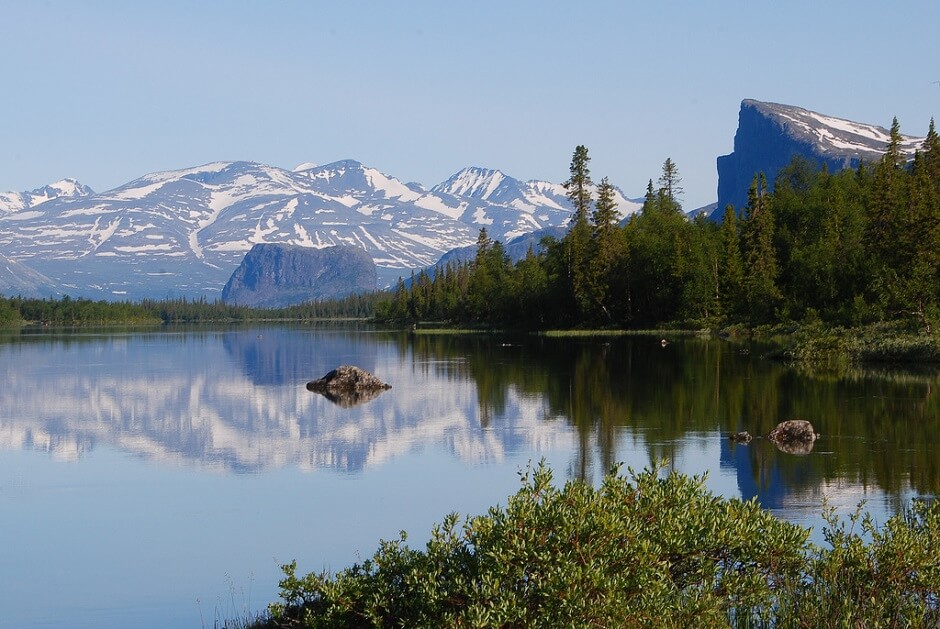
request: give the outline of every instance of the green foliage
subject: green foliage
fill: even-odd
[[[592,214],[587,148],[576,147],[566,187],[576,210],[569,233],[560,240],[548,239],[513,266],[486,235],[474,261],[437,270],[432,277],[421,272],[408,287],[403,284],[375,310],[379,320],[435,319],[453,322],[541,329],[591,327],[649,328],[680,322],[691,326],[718,328],[738,323],[756,326],[806,320],[832,327],[859,326],[897,319],[911,321],[932,340],[940,330],[940,141],[932,125],[923,149],[908,166],[900,152],[899,127],[895,121],[888,153],[878,164],[832,174],[799,157],[780,172],[772,193],[763,174],[756,175],[742,215],[729,205],[720,225],[701,217],[691,221],[681,211],[678,167],[667,158],[656,189],[650,179],[642,210],[623,225],[617,223],[613,189],[605,177],[600,183]],[[822,338],[800,350],[808,357],[850,353]],[[906,355],[934,355],[929,352],[901,351]]]
[[[522,488],[502,507],[492,507],[486,515],[467,519],[461,526],[455,513],[434,528],[424,552],[407,548],[404,532],[398,540],[382,542],[373,557],[333,575],[323,573],[297,577],[295,564],[284,565],[285,577],[281,584],[282,603],[271,605],[272,625],[284,626],[297,619],[309,627],[410,626],[486,626],[513,627],[604,626],[721,625],[731,612],[759,618],[783,582],[797,578],[808,531],[778,520],[754,503],[716,498],[704,489],[703,480],[655,470],[623,476],[613,472],[597,490],[580,481],[570,481],[560,490],[552,484],[551,470],[541,465],[522,474]]]
[[[872,325],[849,328],[828,327],[818,322],[803,327],[790,338],[790,346],[785,352],[786,357],[797,362],[831,368],[843,368],[852,363],[862,362],[909,363],[940,363],[940,337],[922,334],[906,327],[879,325]]]
[[[863,515],[861,504],[847,522],[837,518],[831,509],[825,511],[827,526],[823,529],[826,546],[814,550],[798,583],[789,584],[780,597],[781,625],[807,627],[934,627],[940,624],[940,543],[940,505],[915,501],[909,509],[892,517],[879,529],[869,515]]]
[[[373,556],[334,575],[319,572],[298,577],[296,562],[284,566],[280,602],[270,605],[266,627],[414,627],[703,626],[935,626],[940,617],[940,505],[918,502],[879,528],[859,511],[845,523],[827,509],[824,547],[807,543],[809,530],[774,518],[754,501],[716,498],[704,488],[703,479],[655,470],[621,476],[615,469],[597,489],[581,481],[568,481],[561,490],[552,484],[552,472],[542,464],[521,474],[522,488],[501,507],[491,507],[486,515],[461,520],[453,513],[435,526],[424,551],[408,548],[404,531],[396,541],[383,541]]]

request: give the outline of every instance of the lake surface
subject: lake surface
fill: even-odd
[[[372,554],[380,540],[408,530],[410,544],[423,545],[432,526],[450,512],[480,514],[518,489],[518,470],[544,457],[560,482],[576,476],[596,481],[617,462],[640,469],[662,459],[685,473],[708,474],[708,488],[727,497],[756,498],[780,517],[819,528],[822,500],[849,514],[861,499],[880,522],[915,496],[936,496],[940,487],[940,375],[937,370],[860,369],[821,375],[793,370],[763,358],[761,346],[681,337],[662,347],[658,338],[561,339],[530,337],[408,335],[353,327],[279,327],[149,331],[0,334],[0,627],[212,627],[217,620],[243,617],[276,599],[280,565],[296,558],[301,572],[340,568]],[[306,390],[305,384],[341,364],[356,364],[394,385],[373,400],[347,408]],[[764,435],[781,419],[808,418],[823,435],[808,455],[786,454],[762,439],[745,446],[730,443],[725,435],[738,429]]]

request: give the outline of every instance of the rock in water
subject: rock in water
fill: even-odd
[[[814,442],[818,437],[812,424],[806,420],[787,420],[780,423],[767,435],[767,439],[774,443],[781,451],[793,454],[807,454],[812,450]]]
[[[318,299],[338,298],[352,294],[375,291],[376,285],[376,267],[368,253],[358,247],[338,246],[319,249],[294,245],[270,243],[253,245],[222,291],[223,303],[241,306],[268,308],[284,307]]]
[[[373,375],[355,366],[343,365],[331,371],[321,378],[310,382],[306,385],[308,390],[319,393],[331,401],[341,406],[350,407],[372,400],[385,390],[390,389],[391,385],[383,382]]]

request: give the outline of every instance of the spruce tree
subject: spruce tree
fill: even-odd
[[[608,323],[612,318],[610,299],[612,291],[613,274],[623,253],[624,247],[619,246],[620,232],[617,226],[618,215],[614,188],[605,176],[598,187],[598,196],[592,217],[593,227],[589,280],[590,300],[601,312]]]
[[[729,204],[725,209],[721,229],[721,246],[722,250],[721,269],[719,280],[719,299],[722,311],[725,316],[733,318],[739,315],[742,310],[742,300],[744,275],[737,216],[733,206]]]
[[[571,293],[579,313],[583,315],[589,308],[590,299],[589,292],[589,249],[591,230],[589,223],[589,214],[593,184],[588,166],[590,159],[587,148],[580,144],[575,149],[570,166],[570,178],[564,184],[568,196],[574,207],[574,214],[571,228],[565,239],[568,274]]]
[[[583,145],[578,145],[575,150],[569,167],[570,175],[568,180],[563,184],[567,191],[567,196],[571,200],[575,213],[574,221],[583,220],[587,222],[591,203],[593,182],[590,177],[588,149]]]
[[[931,118],[927,135],[922,146],[926,171],[936,190],[940,193],[940,136],[938,136],[933,118]]]
[[[744,230],[744,256],[746,265],[744,283],[749,313],[754,322],[770,322],[781,295],[777,283],[778,273],[777,258],[774,246],[774,220],[765,175],[761,172],[753,181],[749,190]]]
[[[668,210],[681,211],[681,206],[679,199],[683,191],[681,185],[681,178],[676,164],[668,157],[662,166],[662,174],[659,181],[660,190],[662,194],[664,209]]]

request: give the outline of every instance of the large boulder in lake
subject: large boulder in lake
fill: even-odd
[[[337,246],[318,249],[295,245],[270,243],[254,245],[224,287],[221,298],[225,304],[263,308],[279,308],[319,299],[338,298],[358,293],[372,292],[376,289],[376,266],[366,250],[351,246]]]
[[[780,450],[791,454],[807,454],[812,451],[813,445],[819,435],[815,431],[813,426],[808,420],[788,420],[779,423],[766,437]]]
[[[354,366],[348,365],[342,365],[331,371],[321,378],[310,382],[306,385],[308,390],[319,393],[331,401],[341,406],[350,407],[372,400],[385,390],[390,389],[391,385],[385,383],[372,374]]]

